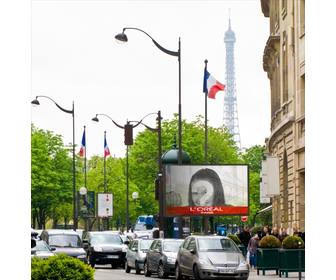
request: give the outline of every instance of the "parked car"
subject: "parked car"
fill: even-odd
[[[50,257],[55,255],[53,251],[55,251],[55,248],[50,248],[46,242],[42,240],[36,240],[36,247],[35,245],[32,249],[31,247],[31,257],[46,258]]]
[[[182,279],[183,276],[192,277],[196,280],[203,279],[237,279],[244,280],[248,279],[249,273],[249,267],[244,257],[239,249],[231,239],[221,236],[191,236],[186,238],[179,250],[176,261],[175,270],[175,278],[178,280]]]
[[[145,276],[149,277],[153,273],[157,273],[160,278],[165,278],[169,275],[174,275],[175,271],[175,264],[178,250],[181,244],[183,243],[184,239],[155,239],[152,244],[150,248],[147,253],[144,263],[144,272]]]
[[[94,231],[96,232],[87,232],[83,240],[84,247],[87,253],[87,259],[90,265],[93,267],[97,264],[111,264],[112,268],[116,268],[118,266],[125,266],[125,257],[127,249],[127,245],[123,241],[118,233],[104,232]]]
[[[153,239],[134,239],[130,244],[128,249],[127,249],[125,265],[125,272],[128,273],[132,270],[130,269],[135,269],[136,274],[140,274],[140,271],[143,270],[144,262],[146,255],[153,241]]]
[[[68,255],[76,258],[86,263],[87,262],[86,257],[86,252],[82,247],[82,243],[80,237],[78,233],[72,230],[47,229],[49,230],[44,230],[41,234],[41,239],[45,241],[51,248],[55,248],[55,252],[56,254],[60,253],[64,253]]]
[[[106,230],[108,231],[103,231],[103,232],[115,234],[119,234],[121,238],[122,239],[124,244],[128,245],[133,239],[132,236],[125,234],[120,231],[116,231]],[[124,242],[127,241],[129,242]]]

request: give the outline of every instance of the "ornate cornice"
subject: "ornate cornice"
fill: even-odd
[[[276,55],[279,51],[280,43],[280,36],[278,35],[270,35],[266,43],[263,56],[263,67],[264,71],[268,72],[269,76],[274,68],[275,68],[276,64]]]
[[[265,17],[269,17],[269,9],[270,11],[269,7],[270,1],[268,0],[262,0],[260,1],[261,3],[261,8],[263,13]]]

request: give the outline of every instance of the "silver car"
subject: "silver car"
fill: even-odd
[[[147,253],[153,241],[153,239],[134,239],[130,244],[128,249],[127,250],[126,256],[125,269],[126,273],[129,273],[133,267],[135,270],[136,274],[140,274],[140,271],[143,270],[144,266],[144,261],[146,257],[146,253]]]
[[[221,236],[188,236],[185,240],[181,247],[180,247],[175,265],[175,278],[179,280],[183,278],[183,276],[189,276],[193,277],[197,280],[202,279],[235,279],[246,280],[249,276],[249,267],[244,257],[239,249],[231,239]]]

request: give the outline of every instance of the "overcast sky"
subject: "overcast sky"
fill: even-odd
[[[202,91],[204,60],[208,59],[208,70],[220,82],[225,83],[225,54],[224,33],[228,29],[229,9],[231,16],[231,26],[236,35],[235,54],[236,86],[241,143],[241,147],[249,147],[256,144],[264,145],[264,139],[270,135],[270,117],[269,82],[262,66],[263,51],[269,34],[269,19],[264,17],[259,0],[231,1],[36,1],[32,0],[32,99],[37,95],[46,95],[54,99],[58,104],[67,109],[71,109],[73,100],[75,104],[75,143],[80,146],[84,124],[87,128],[87,156],[90,157],[94,154],[102,155],[104,130],[107,130],[107,141],[112,155],[124,156],[123,131],[115,126],[107,118],[101,117],[99,123],[92,122],[91,118],[97,113],[107,114],[122,125],[128,120],[139,120],[146,114],[160,110],[164,119],[171,119],[178,110],[178,59],[161,52],[148,37],[137,31],[130,30],[126,32],[129,41],[125,44],[118,44],[113,37],[122,31],[122,27],[136,27],[145,30],[160,44],[170,50],[177,51],[179,36],[181,40],[182,86],[182,118],[192,122],[198,114],[204,115],[204,96]],[[50,130],[63,136],[64,144],[72,143],[72,123],[71,116],[62,112],[51,102],[45,99],[40,99],[41,106],[31,108],[31,120],[37,127]],[[208,99],[208,119],[211,126],[217,127],[223,125],[223,112],[224,92],[218,92],[216,100]],[[155,115],[146,118],[144,122],[151,126],[155,126]],[[137,126],[135,134],[144,129]]]

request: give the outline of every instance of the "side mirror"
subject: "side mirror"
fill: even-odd
[[[31,248],[35,247],[36,245],[36,240],[32,238],[31,239]]]
[[[55,251],[57,249],[55,247],[51,247],[50,249],[51,251]]]
[[[125,245],[129,245],[131,243],[127,240],[125,241],[124,242]]]
[[[196,254],[196,250],[195,249],[191,249],[190,252],[192,254]]]

